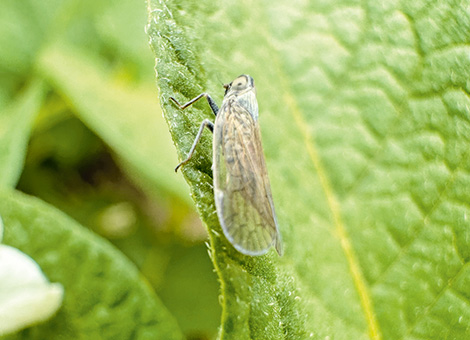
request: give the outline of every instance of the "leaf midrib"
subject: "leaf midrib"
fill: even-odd
[[[331,186],[322,162],[317,151],[313,136],[306,127],[307,125],[302,112],[291,90],[286,73],[283,70],[278,50],[269,44],[272,51],[274,52],[271,57],[280,80],[281,93],[283,93],[283,99],[292,115],[307,148],[309,157],[318,175],[323,190],[327,199],[328,207],[331,212],[335,227],[335,230],[343,250],[363,309],[366,322],[368,326],[369,333],[371,340],[382,340],[379,323],[376,316],[369,289],[360,267],[359,262],[355,253],[343,221],[340,206]],[[264,17],[264,27],[268,27],[266,18]]]
[[[303,117],[302,113],[283,78],[283,76],[280,76],[284,95],[284,99],[301,133],[303,139],[307,148],[308,154],[313,165],[316,170],[330,210],[333,218],[336,233],[340,241],[341,246],[343,250],[357,291],[363,308],[371,339],[376,340],[381,340],[382,338],[372,302],[371,296],[361,269],[343,221],[339,204],[328,179],[323,165],[317,152],[313,137],[305,127],[306,123]]]

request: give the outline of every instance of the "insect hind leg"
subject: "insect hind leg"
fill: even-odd
[[[196,147],[201,137],[205,127],[207,127],[212,133],[214,129],[214,124],[206,118],[201,124],[197,135],[189,152],[188,157],[176,166],[175,171],[176,173],[179,168],[185,164],[191,159]]]

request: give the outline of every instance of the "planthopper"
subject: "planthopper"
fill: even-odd
[[[258,120],[258,107],[253,77],[247,75],[241,75],[229,84],[224,85],[225,93],[220,110],[208,93],[203,93],[181,106],[174,97],[169,97],[180,109],[184,109],[202,98],[206,98],[215,116],[215,124],[206,119],[201,123],[200,128],[186,159],[177,165],[175,172],[190,160],[205,128],[213,132],[213,166],[214,194],[217,213],[223,232],[232,245],[241,253],[252,256],[265,254],[273,244],[278,254],[282,255],[282,243],[272,197],[268,175],[262,147],[260,130]]]

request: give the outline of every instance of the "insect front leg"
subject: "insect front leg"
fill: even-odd
[[[214,124],[206,118],[201,124],[200,128],[191,148],[188,157],[176,166],[175,172],[183,165],[187,163],[191,158],[200,139],[202,135],[204,128],[207,127],[212,133],[214,129]],[[182,105],[174,98],[170,97],[171,100],[182,110],[193,104],[203,97],[206,98],[213,113],[217,116],[219,109],[217,105],[208,93],[201,93],[201,94]]]
[[[176,166],[175,171],[176,172],[180,167],[188,162],[191,158],[199,141],[201,137],[205,127],[207,127],[212,133],[214,129],[214,125],[212,122],[207,119],[205,119],[201,124],[197,135],[189,152],[188,157]]]
[[[193,104],[199,100],[200,99],[204,97],[206,98],[209,104],[214,115],[217,115],[219,109],[217,105],[214,101],[210,96],[209,94],[205,93],[201,93],[201,94],[182,105],[174,98],[172,97],[168,97],[182,110]]]

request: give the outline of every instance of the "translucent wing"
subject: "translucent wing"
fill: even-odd
[[[218,216],[226,236],[236,249],[247,255],[262,255],[274,244],[278,253],[282,255],[282,249],[269,181],[261,143],[261,138],[258,124],[247,110],[233,99],[223,105],[217,116],[214,131],[214,192]]]

